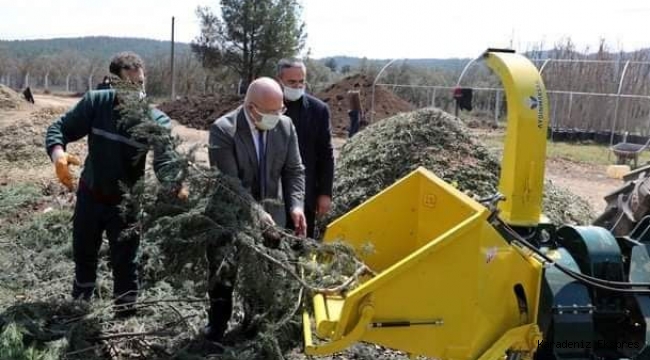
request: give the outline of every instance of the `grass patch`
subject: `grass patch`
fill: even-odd
[[[0,275],[0,282],[5,290],[10,290],[5,295],[23,294],[27,291],[39,292],[44,290],[41,285],[45,282],[56,281],[69,277],[72,271],[71,252],[72,237],[71,210],[54,210],[46,213],[34,214],[23,222],[6,226],[0,238],[2,245],[0,249],[0,267],[6,269],[13,269]],[[0,298],[0,308],[9,299]],[[70,281],[66,279],[60,282],[66,285]],[[63,285],[60,292],[64,291]]]
[[[0,187],[0,216],[4,217],[8,217],[19,210],[24,209],[24,207],[34,204],[38,199],[42,197],[42,191],[37,185],[29,183],[22,183],[9,186]]]
[[[598,165],[611,165],[616,163],[616,156],[610,152],[607,146],[584,143],[585,144],[573,143],[555,142],[547,141],[547,158],[568,160],[570,161]],[[487,147],[500,153],[503,149],[505,137],[505,134],[501,132],[483,132],[477,134]],[[650,152],[646,151],[641,153],[638,159],[638,167],[650,161]]]
[[[2,349],[3,359],[14,360],[53,360],[60,359],[63,354],[63,348],[66,343],[65,339],[54,341],[40,348],[32,346],[25,340],[26,329],[15,323],[10,323],[0,334],[0,349]]]

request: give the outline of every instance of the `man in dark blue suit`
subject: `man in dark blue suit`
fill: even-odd
[[[305,214],[307,222],[307,236],[314,239],[315,218],[330,211],[334,172],[334,161],[331,130],[330,110],[324,102],[305,92],[306,84],[306,67],[300,59],[284,59],[279,62],[277,69],[277,80],[282,86],[287,110],[285,114],[291,118],[297,131],[300,153],[305,170]],[[286,227],[293,228],[293,224],[288,223]]]

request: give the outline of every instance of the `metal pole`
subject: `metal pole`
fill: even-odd
[[[648,114],[648,129],[646,129],[646,133],[644,135],[648,136],[646,135],[650,134],[650,111]]]
[[[557,107],[558,101],[558,94],[554,94],[554,103],[552,116],[551,123],[551,142],[553,142],[554,138],[554,133],[557,128],[557,121],[558,123],[557,116],[557,111],[558,105]]]
[[[552,59],[546,59],[541,67],[539,71],[540,75],[542,74],[546,66],[549,62]]]
[[[459,87],[460,87],[461,81],[465,74],[469,68],[477,59],[475,58],[468,62],[458,78],[456,86]]]
[[[617,122],[619,103],[620,96],[622,88],[623,81],[628,67],[630,62],[628,59],[625,64],[623,69],[619,83],[615,107],[614,118],[612,126],[612,130],[610,138],[610,146],[614,145],[613,144],[614,135],[615,131],[615,127]]]
[[[172,17],[171,41],[171,96],[172,102],[175,98],[175,80],[174,61],[174,31],[175,19],[176,18]]]
[[[435,107],[436,93],[437,89],[435,88],[433,88],[433,90],[431,104],[432,107]]]
[[[393,59],[385,65],[384,65],[375,78],[373,82],[372,88],[371,103],[370,119],[370,123],[374,123],[374,119],[375,97],[375,88],[377,81],[381,75],[385,70],[387,68],[394,62],[399,59]]]
[[[496,92],[495,105],[495,112],[494,117],[495,115],[494,121],[495,119],[495,123],[497,126],[499,122],[500,104],[500,90],[497,90]]]
[[[570,93],[569,96],[569,105],[568,114],[567,125],[571,125],[571,117],[572,109],[573,97],[573,93]]]

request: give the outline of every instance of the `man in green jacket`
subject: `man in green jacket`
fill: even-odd
[[[73,225],[73,256],[75,264],[75,276],[72,293],[73,298],[89,300],[95,289],[99,250],[102,243],[102,233],[106,232],[110,248],[110,261],[113,269],[114,283],[113,293],[120,315],[134,314],[134,304],[139,290],[136,257],[139,245],[139,233],[123,231],[135,222],[133,215],[122,217],[119,206],[123,197],[121,184],[131,187],[144,176],[146,153],[151,147],[146,140],[134,137],[124,123],[118,105],[128,103],[127,98],[135,98],[135,104],[144,99],[144,63],[138,55],[130,52],[124,52],[116,55],[111,62],[109,69],[112,75],[119,77],[118,81],[131,87],[128,93],[122,93],[114,88],[88,91],[75,107],[59,118],[48,128],[45,141],[46,150],[54,164],[57,177],[70,190],[75,189],[68,165],[80,165],[79,159],[66,152],[66,145],[87,136],[88,152],[78,186]],[[155,145],[154,150],[154,170],[159,181],[174,190],[180,198],[187,198],[187,190],[174,181],[174,167],[175,153],[170,146]],[[150,117],[166,130],[162,133],[169,134],[171,122],[167,115],[156,109],[150,109]]]

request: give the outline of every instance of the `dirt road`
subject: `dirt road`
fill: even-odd
[[[603,197],[614,190],[623,185],[622,180],[611,179],[606,176],[606,166],[602,165],[579,164],[561,159],[549,159],[546,164],[546,176],[557,185],[559,185],[586,199],[591,205],[596,213],[601,213],[605,208],[606,204]]]

